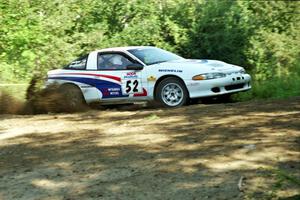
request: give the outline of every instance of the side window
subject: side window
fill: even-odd
[[[98,54],[98,67],[97,65],[98,70],[125,70],[128,65],[131,64],[132,64],[132,62],[124,56],[120,54],[112,53],[106,53],[104,54]]]
[[[73,61],[68,65],[65,67],[64,68],[64,69],[79,70],[85,70],[86,68],[87,58],[88,60],[88,55],[84,55],[86,56],[83,56]]]

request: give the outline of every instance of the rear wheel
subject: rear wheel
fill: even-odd
[[[185,105],[187,101],[188,97],[188,93],[186,88],[183,82],[177,78],[172,77],[164,79],[160,82],[156,90],[156,100],[165,107],[179,107]]]
[[[74,112],[83,110],[86,106],[83,96],[81,91],[77,86],[69,84],[65,84],[60,87],[60,92],[63,96],[63,102],[64,110],[68,112]]]

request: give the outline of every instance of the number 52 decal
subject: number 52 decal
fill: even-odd
[[[140,80],[136,79],[130,79],[125,81],[124,81],[122,85],[123,85],[123,93],[128,94],[136,93],[140,93],[142,92],[142,88],[140,82]]]

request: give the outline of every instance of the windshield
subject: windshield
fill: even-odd
[[[165,62],[174,60],[183,59],[183,58],[177,55],[172,53],[158,48],[152,47],[150,48],[144,48],[134,49],[128,50],[128,51],[140,60],[147,65],[150,65]]]

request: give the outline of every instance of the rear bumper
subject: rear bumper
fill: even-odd
[[[196,98],[203,97],[216,96],[233,93],[244,91],[251,89],[251,83],[250,85],[251,77],[249,74],[236,74],[232,75],[229,75],[223,78],[207,80],[197,81],[192,80],[186,81],[185,82],[189,92],[190,98]]]

